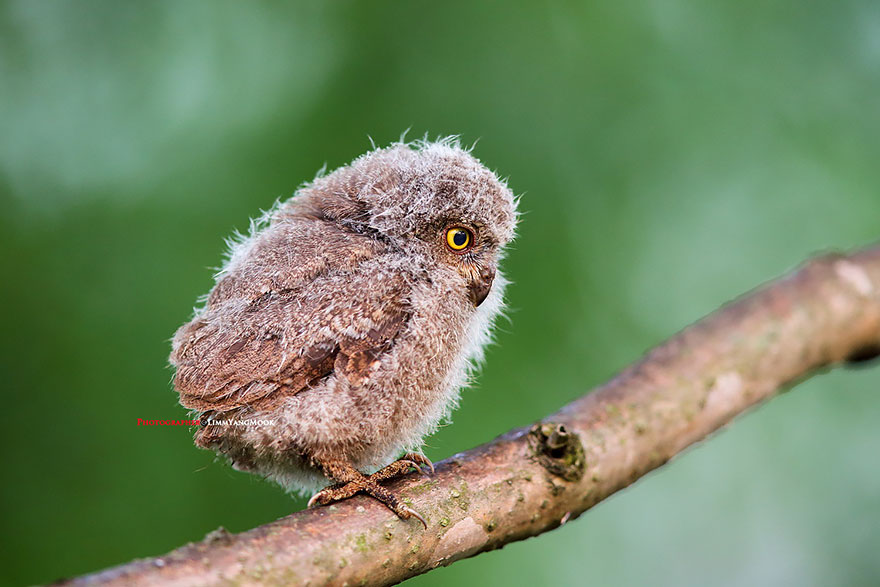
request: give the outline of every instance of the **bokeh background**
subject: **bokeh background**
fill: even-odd
[[[197,540],[219,525],[240,532],[305,506],[265,481],[239,473],[192,446],[187,428],[136,427],[136,418],[183,418],[170,384],[169,337],[211,285],[226,236],[327,165],[333,169],[370,148],[399,138],[458,134],[523,197],[524,221],[509,260],[511,321],[503,325],[478,385],[465,393],[454,423],[428,440],[427,456],[437,460],[529,423],[606,379],[652,346],[729,299],[788,270],[816,251],[866,245],[880,236],[880,4],[871,0],[816,3],[787,0],[580,2],[412,2],[252,3],[229,0],[140,2],[8,0],[0,3],[0,377],[3,391],[0,582],[23,585],[91,571]],[[558,531],[418,577],[411,584],[768,585],[876,585],[880,580],[880,368],[824,374],[735,422],[731,427]]]

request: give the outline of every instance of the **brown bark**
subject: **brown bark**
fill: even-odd
[[[359,496],[336,505],[303,511],[236,536],[217,531],[200,543],[187,545],[161,557],[136,561],[70,581],[79,585],[121,585],[320,584],[378,585],[394,583],[466,557],[551,530],[572,519],[732,420],[735,416],[798,381],[833,364],[868,360],[880,354],[880,245],[849,255],[826,255],[810,261],[798,271],[731,303],[668,340],[604,385],[530,427],[513,430],[491,442],[443,461],[431,479],[412,475],[390,486],[402,492],[429,523],[426,531],[417,520],[401,521],[379,503]]]

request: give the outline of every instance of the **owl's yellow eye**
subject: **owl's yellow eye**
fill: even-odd
[[[461,252],[467,249],[471,244],[473,239],[471,233],[467,229],[460,227],[454,227],[446,230],[446,242],[450,249],[456,252]]]

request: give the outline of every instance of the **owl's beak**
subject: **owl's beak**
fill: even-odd
[[[480,268],[476,278],[469,283],[469,290],[470,298],[476,308],[485,300],[489,293],[495,277],[496,270],[493,264],[489,264]]]

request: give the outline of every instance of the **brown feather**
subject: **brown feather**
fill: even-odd
[[[371,277],[369,284],[359,268],[368,260],[378,259],[376,248],[361,247],[334,265],[335,271],[316,269],[301,276],[304,283],[286,283],[290,287],[254,294],[244,304],[233,296],[226,300],[219,296],[212,296],[203,315],[188,326],[186,342],[174,354],[179,366],[174,384],[180,392],[182,405],[201,412],[210,411],[222,413],[246,406],[253,408],[274,405],[286,397],[299,393],[334,373],[347,378],[352,385],[360,385],[368,377],[370,368],[382,353],[389,350],[408,318],[403,292],[406,284],[400,276],[393,273],[376,285]],[[352,305],[345,318],[337,313],[326,311],[340,294],[340,289],[348,289]],[[334,299],[315,294],[320,280],[333,280],[339,284],[332,292]],[[365,337],[357,338],[345,334],[352,326],[361,331],[364,322],[371,324]],[[269,325],[265,323],[266,315],[275,317]],[[303,221],[295,218],[288,221],[295,224]],[[279,320],[278,316],[289,316],[288,320]]]

